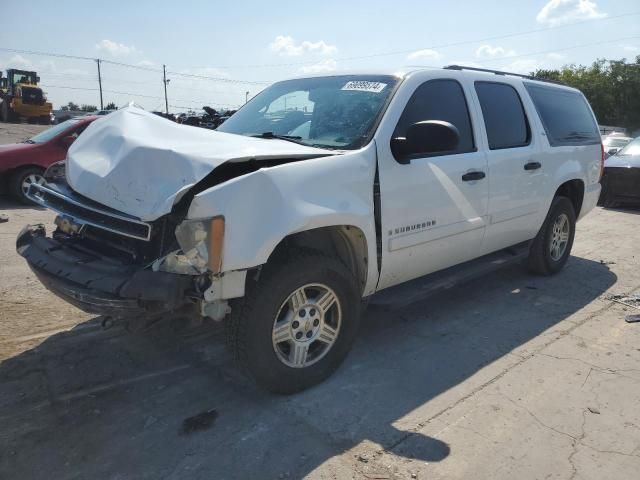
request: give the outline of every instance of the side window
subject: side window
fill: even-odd
[[[491,150],[521,147],[529,144],[531,135],[529,126],[519,94],[511,85],[493,82],[475,82],[475,87],[481,107],[486,128],[489,146]]]
[[[584,145],[599,144],[601,140],[598,127],[585,99],[581,93],[561,88],[544,86],[525,82],[525,87],[529,94],[541,119],[551,146]]]
[[[437,120],[449,122],[459,130],[460,140],[457,149],[445,154],[457,154],[475,151],[475,147],[470,117],[465,96],[461,86],[456,80],[442,79],[428,81],[419,86],[409,100],[401,116],[392,137],[404,137],[408,127],[417,122],[429,120]]]

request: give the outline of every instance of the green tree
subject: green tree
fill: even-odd
[[[117,110],[117,107],[115,103],[113,102],[109,102],[105,107],[106,110]]]
[[[81,111],[86,112],[94,112],[98,110],[97,106],[91,105],[83,104],[80,108]]]
[[[78,104],[74,104],[76,103],[70,101],[67,105],[67,109],[71,111],[76,111],[80,110],[80,106]]]

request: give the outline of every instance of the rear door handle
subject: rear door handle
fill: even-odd
[[[486,176],[484,172],[482,171],[472,171],[474,172],[469,172],[462,175],[462,180],[465,181],[473,181],[482,179]]]
[[[528,171],[540,169],[542,165],[541,164],[540,162],[529,162],[524,165],[524,170],[526,170]]]

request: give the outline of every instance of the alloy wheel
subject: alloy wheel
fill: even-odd
[[[26,197],[30,187],[33,184],[39,185],[43,185],[45,182],[44,175],[33,173],[26,176],[23,180],[21,186],[22,193]]]
[[[293,368],[302,368],[310,366],[324,358],[334,345],[340,332],[342,317],[342,311],[339,299],[334,291],[329,287],[323,284],[307,284],[295,290],[282,304],[276,316],[272,330],[272,341],[274,350],[279,360],[286,365]]]
[[[549,249],[552,260],[557,261],[561,259],[566,250],[570,234],[570,222],[568,216],[563,213],[558,216],[553,224]]]

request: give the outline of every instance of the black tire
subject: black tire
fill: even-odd
[[[225,322],[227,344],[240,365],[260,386],[274,393],[290,394],[304,390],[323,381],[337,369],[351,348],[359,326],[361,297],[357,283],[351,272],[339,261],[316,252],[295,250],[278,256],[264,267],[257,282],[249,282],[244,297],[233,302],[231,315]],[[341,313],[340,327],[333,343],[329,348],[321,339],[310,340],[309,345],[315,345],[317,349],[327,348],[327,352],[310,365],[297,368],[287,365],[279,356],[276,349],[280,352],[294,341],[292,337],[277,346],[272,342],[272,333],[279,313],[292,305],[286,302],[295,291],[310,284],[319,284],[331,288],[338,300],[327,310],[338,309]],[[291,308],[291,318],[296,319],[296,312]],[[291,324],[299,323],[292,320]],[[293,349],[290,354],[293,358]]]
[[[23,190],[23,183],[31,176],[35,176],[40,179],[44,173],[44,169],[37,167],[27,167],[15,171],[11,176],[9,180],[9,190],[12,196],[17,200],[26,205],[34,205],[35,203],[25,196],[25,192]]]
[[[8,123],[10,119],[9,109],[8,106],[8,102],[4,99],[0,105],[0,120],[5,123]]]
[[[531,272],[542,275],[551,275],[560,271],[564,266],[570,255],[575,235],[576,216],[572,202],[566,197],[559,196],[554,198],[544,223],[531,245],[528,260],[528,267]],[[562,221],[562,215],[566,216],[568,223],[568,238],[561,254],[554,257],[551,251],[552,243],[554,240],[554,230],[557,221]],[[561,251],[556,251],[557,255]]]
[[[605,208],[610,208],[615,207],[617,202],[616,203],[614,197],[612,194],[611,189],[608,184],[608,179],[605,175],[601,181],[602,190],[598,200],[598,205],[599,205]]]

